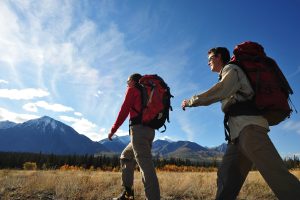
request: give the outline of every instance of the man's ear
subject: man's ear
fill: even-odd
[[[227,64],[223,62],[221,54],[217,54],[215,59],[219,60],[217,61],[223,64]]]

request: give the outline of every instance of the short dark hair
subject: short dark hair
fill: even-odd
[[[222,59],[223,63],[226,64],[230,61],[230,54],[227,48],[225,47],[217,47],[210,49],[208,52],[208,54],[214,53],[216,55],[220,54]]]
[[[133,73],[135,74],[130,75],[129,79],[135,81],[137,83],[138,83],[140,79],[142,76],[142,75],[138,73]]]

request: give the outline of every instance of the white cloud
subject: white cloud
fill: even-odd
[[[290,131],[294,131],[299,134],[300,134],[300,121],[294,121],[290,120],[288,121],[283,124],[283,128],[286,130]]]
[[[100,128],[100,136],[101,134],[100,140],[103,139],[107,138],[108,136],[109,131],[110,133],[110,128],[108,129],[104,128]],[[129,134],[129,130],[126,130],[118,129],[116,133],[115,132],[114,136],[128,136]]]
[[[100,97],[100,95],[101,95],[105,92],[98,90],[96,94],[93,95],[96,97]]]
[[[105,128],[100,128],[99,134],[97,136],[97,140],[94,141],[99,141],[103,139],[106,139],[108,136],[108,134],[110,130],[109,130]],[[114,137],[117,136],[125,136],[129,135],[128,129],[127,131],[121,130],[123,129],[118,129],[116,133],[115,132]]]
[[[139,56],[129,52],[124,45],[124,35],[118,31],[117,25],[112,24],[104,29],[99,29],[99,23],[107,23],[105,19],[102,21],[93,21],[83,15],[79,15],[76,11],[80,6],[75,5],[68,1],[54,1],[27,3],[22,1],[15,4],[13,10],[10,4],[1,1],[0,5],[3,16],[0,21],[0,59],[11,67],[11,77],[22,85],[27,83],[22,82],[23,76],[33,77],[31,81],[37,81],[40,86],[47,85],[54,97],[60,98],[64,95],[64,91],[60,88],[68,88],[70,93],[75,98],[74,103],[85,102],[83,110],[89,110],[90,107],[97,106],[93,99],[94,94],[101,95],[103,91],[97,89],[101,85],[104,89],[109,88],[116,90],[117,85],[114,80],[121,81],[129,66],[137,65]],[[20,73],[22,65],[18,65],[23,62],[29,63],[32,70],[31,75],[29,70],[24,73]],[[117,73],[108,73],[117,68]],[[115,97],[106,97],[110,99]]]
[[[57,112],[63,112],[74,111],[74,109],[70,107],[59,104],[50,104],[44,101],[39,101],[35,103],[28,103],[23,106],[23,109],[28,110],[26,111],[36,112],[38,111],[38,107],[43,108],[43,109],[52,111]]]
[[[158,73],[169,83],[173,82],[172,91],[177,93],[182,86],[178,81],[181,76],[188,59],[184,54],[189,47],[189,43],[176,45],[162,49],[155,55],[148,57],[139,51],[128,49],[133,45],[128,44],[127,35],[119,30],[118,24],[106,18],[106,13],[112,10],[111,3],[99,3],[102,12],[97,12],[97,22],[83,14],[88,12],[78,2],[68,1],[42,1],[34,2],[26,1],[10,2],[0,1],[0,12],[2,17],[0,21],[0,60],[10,67],[10,82],[15,81],[24,89],[30,78],[30,85],[38,85],[38,88],[47,88],[51,94],[52,102],[57,102],[57,99],[63,99],[67,102],[73,102],[70,106],[77,108],[90,118],[94,119],[103,126],[107,126],[111,124],[119,109],[124,96],[127,78],[131,73],[138,72],[143,74]],[[31,112],[38,112],[39,105],[32,103],[24,105],[24,109]],[[119,131],[120,135],[126,135],[129,131]],[[130,38],[130,41],[143,40],[138,38]],[[24,70],[23,62],[27,64],[28,70]],[[98,130],[91,131],[98,134]],[[98,135],[108,134],[103,132]],[[83,115],[73,114],[79,117]],[[68,101],[69,97],[73,99]]]
[[[97,127],[98,129],[97,125],[84,118],[80,118],[80,119],[72,117],[66,116],[59,116],[60,119],[71,124],[71,125],[78,133],[83,134],[90,138],[92,140],[96,141],[101,140],[99,139],[103,137],[101,134],[98,133]]]
[[[115,135],[120,136],[124,136],[129,135],[129,130],[125,131],[121,129],[118,129],[116,133],[115,134]],[[105,133],[108,134],[108,133],[109,132]]]
[[[300,73],[300,66],[298,66],[295,71],[291,74],[290,73],[289,78],[292,78],[296,76]]]
[[[170,136],[164,135],[159,135],[157,136],[156,134],[156,139],[164,140],[172,142],[173,141],[177,141],[179,140],[175,138]]]
[[[101,128],[100,131],[101,132],[106,132],[106,129],[105,128]]]
[[[84,115],[82,113],[78,112],[74,112],[74,116],[75,115],[79,117],[82,117]]]
[[[28,103],[24,105],[23,104],[23,109],[30,112],[38,112],[38,110],[37,106],[33,103]]]
[[[3,108],[0,107],[0,121],[4,121],[6,120],[18,123],[20,123],[33,119],[39,118],[40,116],[26,114],[22,114],[9,111],[7,109]]]
[[[193,141],[194,137],[195,132],[196,133],[194,129],[192,123],[191,125],[190,121],[184,118],[180,118],[182,119],[178,120],[180,126],[182,130],[182,131],[186,133],[187,137],[188,140]]]
[[[25,88],[27,89],[0,89],[0,98],[7,98],[13,100],[28,100],[32,99],[37,98],[48,96],[49,96],[49,92],[45,90],[41,89],[29,88]]]
[[[4,1],[0,1],[0,11],[1,15],[0,24],[0,59],[5,65],[9,77],[8,81],[16,83],[21,88],[25,88],[27,84],[36,85],[40,88],[48,88],[51,94],[52,102],[56,99],[65,99],[72,98],[72,107],[78,107],[88,115],[95,115],[95,113],[107,113],[104,115],[97,115],[98,121],[107,121],[112,115],[119,105],[120,98],[115,97],[123,93],[120,83],[125,81],[131,70],[131,66],[138,66],[139,63],[147,63],[146,58],[128,50],[124,43],[124,34],[119,31],[117,25],[103,18],[94,21],[84,15],[85,11],[79,10],[82,15],[78,15],[77,9],[81,9],[80,5],[71,3],[73,1],[43,1],[39,2],[21,1],[8,3]],[[1,97],[12,99],[19,99],[28,100],[34,97],[22,97],[19,90],[2,91]],[[35,104],[26,104],[23,108],[31,112],[37,112],[39,106]],[[106,4],[101,3],[103,11],[107,12],[106,6],[110,7],[110,4]],[[101,103],[95,98],[95,94],[98,96],[102,95]],[[104,97],[103,92],[112,91],[113,95],[109,94]],[[98,28],[103,23],[105,24],[105,28]],[[28,70],[24,70],[24,63],[26,63]],[[11,93],[19,93],[15,95],[11,95]],[[102,12],[101,15],[106,16]]]
[[[0,84],[8,84],[8,81],[0,79]]]
[[[14,63],[14,58],[18,58],[17,52],[13,52],[14,48],[17,48],[17,44],[14,41],[16,33],[20,32],[19,31],[19,28],[17,24],[16,25],[17,18],[14,13],[13,14],[7,5],[6,6],[7,3],[3,1],[0,1],[0,11],[1,15],[0,22],[0,45],[1,43],[0,52],[1,50],[0,60],[2,60],[9,63]],[[3,50],[6,49],[6,51]]]

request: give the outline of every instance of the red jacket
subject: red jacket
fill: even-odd
[[[141,94],[140,90],[135,87],[128,87],[126,91],[126,93],[125,98],[120,110],[117,118],[114,124],[111,129],[111,133],[115,133],[118,129],[123,123],[129,114],[131,119],[137,116],[141,110]]]

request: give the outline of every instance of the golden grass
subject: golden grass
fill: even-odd
[[[121,172],[85,171],[63,171],[59,170],[47,171],[34,171],[12,170],[0,170],[0,200],[13,199],[26,199],[30,200],[39,199],[55,199],[59,200],[70,199],[75,200],[79,199],[86,200],[103,200],[110,199],[120,193],[122,189],[120,182]],[[162,200],[173,200],[214,199],[216,188],[216,172],[158,172],[158,176],[160,184]],[[256,199],[276,199],[274,195],[261,176],[258,172],[250,172],[240,193],[238,199]],[[136,200],[144,199],[143,185],[138,171],[135,175],[135,194]],[[300,176],[300,170],[292,172],[299,178]]]

